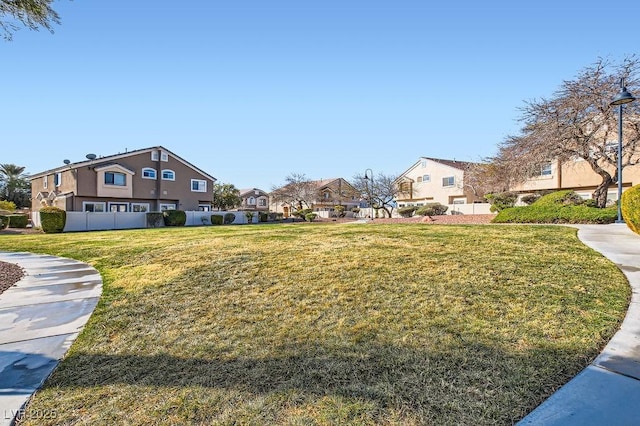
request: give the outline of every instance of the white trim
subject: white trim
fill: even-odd
[[[112,206],[122,206],[122,205],[126,206],[126,212],[130,212],[130,208],[129,203],[125,202],[109,202],[107,208],[108,208],[107,212],[112,212],[111,209]],[[121,211],[117,210],[113,213],[117,212],[119,213]]]
[[[150,204],[148,203],[140,203],[132,202],[131,204],[130,202],[130,207],[129,211],[134,212],[149,212],[150,210]],[[138,207],[139,206],[144,207],[144,210],[137,210],[139,211],[134,210],[134,207]]]
[[[175,181],[175,171],[174,171],[170,169],[163,169],[161,172],[161,179],[164,180],[171,181]],[[165,178],[164,174],[165,172],[169,172],[172,174],[173,178]]]
[[[48,175],[45,175],[43,178],[43,188],[46,189],[47,189],[48,185]]]
[[[62,180],[62,172],[56,172],[54,175],[54,183],[56,188],[61,186]]]
[[[201,211],[212,211],[212,209],[211,204],[199,204],[198,206],[198,210]]]
[[[151,150],[151,161],[158,161],[159,157],[158,151],[157,150],[153,150],[152,152]]]
[[[92,202],[87,201],[83,201],[82,206],[82,211],[85,212],[90,212],[92,211],[88,211],[86,208],[86,206],[90,204],[95,206],[96,205],[100,205],[102,206],[102,210],[100,211],[96,211],[94,207],[94,210],[91,212],[101,212],[99,213],[106,212],[106,207],[105,202],[96,202],[90,201]]]
[[[157,170],[153,168],[149,167],[143,167],[141,173],[141,177],[144,179],[148,179],[157,180]],[[145,172],[147,172],[148,171],[152,171],[154,176],[153,177],[145,176]]]
[[[207,181],[202,179],[191,179],[191,183],[190,186],[191,192],[207,192]],[[194,183],[198,182],[196,183],[198,183],[197,189],[194,189]]]
[[[163,151],[161,151],[161,153],[160,157],[162,162],[168,162],[169,160],[169,156],[167,152]]]
[[[159,207],[160,207],[160,211],[169,210],[176,210],[176,204],[171,204],[161,203]]]

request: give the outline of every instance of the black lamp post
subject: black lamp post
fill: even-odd
[[[624,84],[624,78],[621,78],[620,85],[621,90],[609,105],[613,106],[617,105],[619,110],[619,116],[618,142],[617,165],[617,218],[616,223],[624,223],[621,212],[622,179],[622,148],[623,126],[623,105],[631,102],[637,99],[629,92],[628,92]]]
[[[368,168],[365,171],[364,179],[368,181],[369,180],[371,180],[371,185],[370,187],[367,181],[367,188],[369,195],[369,202],[371,210],[371,220],[374,220],[373,205],[372,193],[373,187],[373,174],[372,170]],[[368,176],[367,172],[369,172],[371,177]]]

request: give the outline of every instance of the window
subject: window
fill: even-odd
[[[158,151],[155,151],[155,150],[151,152],[151,160],[154,161],[158,161],[159,158]]]
[[[44,176],[43,179],[43,188],[46,189],[47,189],[48,185],[48,176]]]
[[[401,192],[408,192],[410,187],[408,182],[402,182],[401,184],[400,182],[399,188]]]
[[[105,212],[105,203],[103,202],[83,202],[83,211],[86,212]]]
[[[249,197],[247,203],[249,205],[256,205],[256,201],[255,197],[251,196],[253,197]]]
[[[55,187],[59,187],[61,185],[62,177],[62,173],[60,172],[54,174],[54,183]]]
[[[550,164],[546,164],[548,165],[544,165],[541,169],[540,175],[543,176],[551,176],[552,174],[552,165]]]
[[[418,176],[420,177],[417,177],[417,181],[418,183],[422,182],[422,176]]]
[[[427,166],[427,162],[426,161],[422,161],[421,163],[421,167],[424,168],[428,167]]]
[[[194,192],[206,192],[207,190],[207,182],[204,180],[191,179],[191,191]]]
[[[126,186],[126,176],[124,173],[114,172],[105,172],[105,174],[104,183],[107,185]]]
[[[145,179],[157,179],[157,173],[155,169],[151,168],[143,168],[142,171],[142,178]]]
[[[170,210],[174,210],[176,209],[176,205],[174,204],[160,204],[160,211]]]
[[[258,200],[258,205],[261,207],[266,207],[266,199],[264,198],[262,198]]]
[[[323,194],[323,198],[326,200],[328,200],[330,197],[330,193],[328,192],[324,192]]]
[[[109,203],[109,211],[112,212],[127,212],[128,210],[128,203]]]
[[[454,186],[455,182],[455,178],[452,176],[448,177],[444,177],[442,180],[443,184],[443,187],[447,187]]]
[[[163,170],[162,171],[162,179],[164,180],[168,180],[175,181],[175,172],[171,170],[167,169]]]
[[[430,175],[427,174],[422,177],[423,182],[430,182]]]
[[[211,205],[209,204],[199,204],[198,209],[198,211],[211,211]]]
[[[150,207],[148,203],[131,203],[131,211],[134,212],[148,212]]]
[[[452,204],[466,204],[466,198],[454,198]]]
[[[161,161],[166,162],[168,162],[168,154],[165,152],[161,152]]]

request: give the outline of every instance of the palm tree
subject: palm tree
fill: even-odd
[[[0,164],[0,198],[8,201],[12,201],[19,207],[28,207],[30,200],[30,185],[28,181],[28,176],[24,174],[25,167],[14,165],[16,164]]]

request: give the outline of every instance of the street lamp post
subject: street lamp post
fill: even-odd
[[[373,174],[372,170],[368,168],[365,171],[364,179],[367,181],[367,188],[369,195],[369,201],[371,213],[371,220],[374,220],[373,205],[372,193],[373,185]],[[369,181],[370,180],[371,181],[371,185],[369,186],[368,180]],[[368,171],[370,174],[370,178],[367,173]]]
[[[619,115],[618,119],[619,123],[618,134],[617,170],[617,218],[616,223],[624,223],[621,212],[622,179],[622,149],[623,127],[623,105],[631,102],[637,99],[629,92],[628,92],[624,84],[624,78],[621,78],[620,85],[621,90],[609,105],[613,106],[617,105]]]

